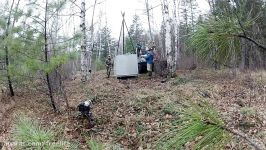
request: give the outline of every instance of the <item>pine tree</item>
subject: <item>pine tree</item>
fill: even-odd
[[[29,30],[21,33],[21,37],[23,37],[21,41],[28,44],[21,44],[26,46],[21,46],[19,52],[25,54],[19,57],[25,61],[16,64],[23,67],[25,71],[21,73],[29,74],[35,78],[39,78],[38,72],[44,76],[45,82],[52,107],[53,107],[54,111],[58,110],[55,103],[54,94],[58,88],[62,90],[62,84],[61,75],[59,72],[61,65],[67,62],[68,57],[71,57],[66,50],[68,43],[64,41],[70,40],[66,37],[58,37],[59,27],[59,14],[60,10],[64,9],[66,1],[58,1],[50,2],[46,0],[44,4],[45,4],[43,11],[32,12],[34,8],[41,6],[37,3],[32,3],[29,7],[29,13],[25,16],[33,18],[31,22],[24,22],[24,26]],[[30,15],[33,14],[39,14],[35,12],[38,12],[44,15],[43,19],[41,15]],[[74,35],[73,39],[77,38]]]
[[[5,42],[6,43],[8,43],[9,38],[12,38],[12,31],[14,27],[14,25],[17,20],[13,14],[12,15],[13,8],[14,10],[15,1],[13,0],[11,4],[11,9],[10,7],[9,13],[7,17],[7,22],[5,28],[5,32],[3,38],[3,39]],[[5,58],[5,64],[6,74],[9,90],[10,92],[10,96],[14,96],[15,95],[14,92],[13,85],[10,73],[10,53],[9,55],[10,50],[9,49],[9,45],[5,44],[4,43]],[[18,9],[18,6],[20,2],[20,0],[19,0],[16,5],[15,12],[16,13]],[[14,18],[13,22],[11,22],[12,17],[14,17]]]
[[[218,61],[219,63],[227,66],[231,66],[231,62],[236,68],[241,62],[243,66],[248,66],[251,56],[257,60],[255,61],[261,60],[257,58],[265,53],[266,47],[263,43],[264,38],[254,33],[261,33],[256,31],[254,27],[261,23],[257,21],[265,18],[259,14],[263,11],[263,3],[256,5],[247,0],[239,1],[236,3],[225,1],[216,0],[214,4],[214,10],[213,15],[200,25],[195,32],[193,32],[189,42],[195,48],[197,48],[196,52],[199,56],[203,56],[205,59],[209,57],[212,60]],[[257,63],[256,67],[262,66]],[[260,28],[265,28],[265,25]]]
[[[143,35],[144,30],[141,23],[140,18],[139,16],[135,14],[133,17],[132,24],[130,26],[129,33],[133,41],[133,43],[137,44],[141,44],[143,41],[144,40]]]
[[[115,44],[114,46],[113,42],[114,44],[114,40],[111,35],[111,30],[106,26],[101,30],[102,32],[101,31],[102,39],[102,60],[105,60],[106,59],[108,55],[114,55]]]

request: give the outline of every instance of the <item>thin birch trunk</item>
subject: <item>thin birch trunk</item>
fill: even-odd
[[[94,18],[95,10],[97,2],[97,0],[95,0],[93,8],[93,12],[92,17],[90,29],[90,34],[88,42],[88,59],[87,57],[88,65],[88,78],[92,77],[91,76],[92,68],[92,53],[93,49],[94,37]]]
[[[101,32],[102,18],[102,12],[100,12],[99,19],[99,48],[98,53],[99,51],[98,56],[98,60],[100,63],[101,58],[102,46],[102,37]]]
[[[88,58],[87,43],[86,29],[85,20],[85,11],[86,13],[85,4],[85,0],[82,0],[81,5],[81,25],[80,25],[82,33],[83,39],[82,37],[81,52],[81,74],[82,76],[81,81],[84,82],[88,80],[89,70],[88,72],[89,67],[88,64],[89,66]]]
[[[148,21],[149,29],[150,40],[153,41],[152,33],[151,29],[150,18],[150,13],[149,4],[148,0],[145,0],[146,5],[146,9]]]
[[[175,44],[174,42],[175,46],[174,44],[175,52],[175,59],[174,57],[175,63],[175,69],[179,69],[180,68],[180,64],[181,60],[180,62],[181,57],[180,52],[180,43],[179,28],[180,17],[179,14],[179,7],[180,1],[174,0],[173,0],[174,6],[174,23],[175,31],[174,29],[175,35]]]
[[[190,4],[191,14],[191,19],[192,31],[194,31],[194,17],[193,8],[193,4],[192,0],[190,0]]]
[[[172,19],[170,18],[169,11],[169,2],[167,0],[163,0],[163,15],[165,19],[165,45],[167,60],[167,64],[168,74],[170,77],[174,74],[175,70],[174,65],[174,55],[171,45],[172,41],[171,43],[171,33]]]
[[[165,59],[166,55],[166,53],[165,48],[166,50],[165,45],[165,24],[166,26],[164,11],[164,6],[162,1],[161,2],[162,17],[162,20],[163,18],[162,23],[161,29],[162,31],[162,35],[161,39],[162,37],[161,43],[162,41],[162,48],[160,56],[160,60]]]

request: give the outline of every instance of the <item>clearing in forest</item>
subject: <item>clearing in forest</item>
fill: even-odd
[[[266,76],[265,72],[251,73],[244,74],[234,77],[226,71],[215,72],[207,70],[200,70],[192,73],[178,72],[178,76],[162,84],[160,78],[148,79],[147,75],[141,75],[137,78],[125,80],[120,80],[113,78],[106,78],[105,73],[101,72],[95,73],[90,81],[83,85],[78,78],[75,80],[66,82],[66,89],[68,98],[71,108],[69,115],[63,109],[64,102],[59,97],[56,102],[61,104],[61,113],[55,115],[48,104],[48,97],[41,92],[33,89],[29,89],[24,91],[20,91],[17,96],[12,99],[6,99],[1,101],[1,105],[5,106],[5,110],[1,111],[1,116],[0,140],[8,140],[13,122],[15,117],[21,114],[29,116],[39,121],[43,127],[54,129],[60,128],[60,134],[66,139],[78,142],[83,149],[87,149],[86,140],[92,139],[101,143],[110,149],[116,149],[113,147],[124,149],[154,149],[159,137],[170,131],[171,129],[180,118],[179,114],[180,104],[196,101],[206,101],[219,111],[220,115],[230,127],[238,129],[255,138],[266,141],[266,115],[265,111],[266,105],[265,101],[266,91]],[[75,108],[82,100],[95,98],[92,110],[95,121],[95,126],[89,129],[86,121],[79,120],[75,118]],[[248,149],[248,144],[241,139],[235,138],[227,146],[227,148]],[[185,148],[189,149],[193,142],[185,144]]]

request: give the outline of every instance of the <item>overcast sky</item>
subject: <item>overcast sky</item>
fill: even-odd
[[[117,39],[119,38],[119,36],[122,20],[121,12],[125,12],[125,19],[128,27],[132,24],[133,15],[135,14],[139,15],[144,29],[148,29],[147,17],[145,14],[145,0],[96,0],[101,3],[96,6],[96,10],[94,18],[95,27],[95,31],[97,31],[99,27],[105,26],[105,23],[111,29],[113,37]],[[158,31],[160,29],[160,25],[162,20],[162,12],[160,4],[160,0],[149,0],[150,6],[155,8],[151,10],[151,28]],[[79,13],[74,17],[65,17],[62,22],[64,22],[63,33],[72,33],[74,28],[77,30],[79,29],[80,20]],[[86,15],[87,25],[90,25],[92,16],[92,6],[95,0],[86,0],[86,6],[87,10]],[[207,0],[197,0],[201,13],[206,13],[209,9],[208,5]],[[70,14],[74,12],[80,12],[79,8],[72,4],[74,7],[71,9],[64,10],[63,14]],[[20,0],[20,5],[25,5],[30,0]],[[75,4],[80,6],[82,0],[70,0],[75,2]],[[3,9],[3,6],[7,0],[0,0],[1,9]],[[45,0],[37,0],[43,4],[44,4]],[[101,17],[101,26],[99,21],[100,15]],[[10,4],[13,1],[8,0]],[[51,2],[55,0],[47,0]]]
[[[136,14],[140,16],[143,26],[146,30],[148,28],[147,21],[147,17],[144,12],[145,12],[145,0],[106,0],[106,2],[100,6],[98,7],[103,7],[105,12],[106,9],[107,22],[108,26],[110,26],[112,30],[112,34],[117,38],[119,37],[120,28],[122,19],[121,15],[121,11],[125,12],[126,16],[125,15],[126,22],[129,27],[132,22],[132,18],[134,14]],[[151,16],[154,16],[151,19],[152,24],[151,25],[153,29],[159,29],[161,24],[162,18],[161,19],[162,13],[161,6],[160,6],[153,9],[152,12]],[[209,4],[208,6],[207,0],[197,0],[200,10],[202,13],[206,13],[209,9]],[[160,0],[149,0],[151,7],[154,7],[159,5],[160,4]]]

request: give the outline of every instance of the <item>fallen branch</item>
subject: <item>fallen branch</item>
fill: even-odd
[[[266,148],[264,144],[265,143],[263,143],[256,139],[252,139],[249,137],[244,133],[238,130],[232,129],[226,126],[220,126],[220,128],[236,136],[238,136],[246,141],[257,150],[265,150]],[[213,125],[217,126],[218,125],[207,121],[205,121],[206,124]]]
[[[265,150],[266,148],[264,144],[258,140],[256,139],[252,139],[250,138],[245,134],[240,131],[239,131],[225,127],[224,128],[224,129],[232,134],[240,137],[245,140],[257,150]]]

